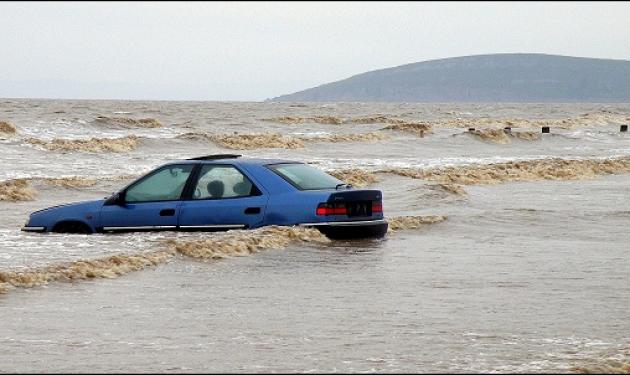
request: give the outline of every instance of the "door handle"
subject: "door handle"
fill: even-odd
[[[251,215],[260,214],[261,210],[261,208],[259,207],[249,207],[245,209],[244,213],[247,215]]]
[[[161,216],[174,216],[175,214],[175,209],[164,209],[159,212],[160,217]]]

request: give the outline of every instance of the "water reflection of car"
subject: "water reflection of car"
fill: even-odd
[[[150,172],[104,200],[89,201],[52,207],[32,213],[23,231],[39,232],[83,233],[158,230],[204,230],[209,231],[252,228],[270,225],[316,227],[323,233],[332,238],[381,237],[386,233],[388,225],[383,215],[382,194],[379,190],[357,189],[322,171],[306,164],[283,160],[241,158],[237,155],[210,155],[166,164]]]

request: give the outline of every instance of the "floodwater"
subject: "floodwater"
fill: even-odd
[[[435,182],[378,171],[393,168],[423,169],[557,158],[596,161],[630,156],[630,135],[618,132],[621,124],[630,122],[630,105],[578,104],[341,104],[91,101],[48,101],[5,99],[0,102],[0,120],[14,125],[16,133],[0,133],[0,182],[26,178],[29,185],[0,200],[0,283],[5,276],[4,293],[0,293],[0,372],[569,372],[592,368],[627,368],[630,355],[630,262],[627,257],[630,241],[629,170],[622,166],[602,172],[575,169],[570,176],[525,177],[507,182],[498,178],[462,185],[462,195],[439,188]],[[137,254],[168,249],[168,241],[207,241],[225,247],[221,234],[159,232],[111,235],[28,234],[19,231],[31,211],[66,202],[103,198],[143,173],[167,161],[208,154],[233,152],[256,157],[280,157],[307,162],[326,170],[354,169],[378,173],[370,187],[383,190],[386,217],[444,215],[445,221],[390,233],[383,240],[324,241],[314,236],[240,256],[201,259],[174,252],[167,261],[116,277],[72,281],[57,280],[30,287],[11,282],[6,275],[121,254]],[[497,142],[468,133],[468,127],[490,127],[536,133],[534,139],[511,138]],[[381,129],[395,122],[428,122],[433,129],[425,134]],[[255,143],[240,143],[239,135],[274,134],[274,149]],[[77,177],[74,185],[50,183],[46,178]],[[544,124],[551,125],[551,134],[538,134]],[[231,231],[229,240],[239,242],[240,231]],[[380,134],[372,140],[355,136],[364,133]],[[162,126],[133,120],[155,118]],[[228,144],[217,137],[234,136]]]

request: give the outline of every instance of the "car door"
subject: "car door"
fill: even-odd
[[[206,164],[201,167],[196,180],[193,184],[192,196],[182,201],[179,218],[179,228],[184,229],[207,230],[223,230],[241,228],[254,228],[262,224],[265,212],[268,196],[261,191],[242,171],[232,165]]]
[[[192,173],[195,164],[177,164],[162,167],[133,183],[120,193],[120,199],[116,203],[104,205],[101,210],[101,223],[103,231],[148,230],[156,230],[175,229],[177,225],[182,195],[187,182]]]

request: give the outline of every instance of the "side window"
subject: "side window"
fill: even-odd
[[[187,165],[176,165],[164,167],[128,188],[125,195],[125,202],[137,202],[179,200],[187,180],[194,166],[190,164]]]
[[[238,170],[232,166],[218,165],[204,165],[201,169],[198,180],[193,195],[193,199],[214,199],[244,197],[254,195],[260,195],[259,190],[251,183],[249,179]]]

